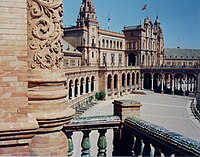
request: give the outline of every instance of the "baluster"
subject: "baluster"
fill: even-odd
[[[132,151],[131,151],[133,156],[135,156],[135,151],[134,150],[136,142],[136,137],[133,135],[132,134],[133,138],[133,144]]]
[[[98,144],[97,142],[97,144],[99,149],[98,150],[98,155],[96,156],[106,156],[107,141],[106,138],[105,133],[108,131],[105,129],[101,130],[98,130],[99,134]]]
[[[159,148],[154,146],[155,149],[154,156],[161,156],[162,152],[161,154],[161,149]]]
[[[145,140],[144,143],[144,147],[143,154],[141,155],[146,156],[151,156],[151,147],[150,142],[149,142]]]
[[[143,150],[143,146],[141,138],[136,136],[136,138],[134,150],[135,156],[143,155],[142,154]]]
[[[82,149],[82,153],[81,156],[88,157],[90,157],[90,152],[91,144],[90,140],[89,135],[91,131],[89,130],[85,131],[83,131],[83,138],[81,144]]]
[[[120,137],[121,133],[120,135],[121,131],[121,129],[120,128],[116,128],[114,129],[113,130],[113,150],[112,154],[113,156],[117,156],[121,155],[120,152],[121,141]]]
[[[73,142],[72,138],[73,132],[67,132],[66,134],[68,141],[68,156],[72,156],[73,154]]]

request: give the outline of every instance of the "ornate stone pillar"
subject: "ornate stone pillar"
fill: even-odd
[[[77,97],[80,97],[81,90],[81,86],[78,82],[77,87]]]
[[[153,88],[154,80],[154,74],[152,72],[151,77],[151,91],[154,91],[154,86]]]
[[[114,96],[114,80],[112,75],[111,82],[111,90],[112,94],[111,92],[111,97],[113,100]]]
[[[68,108],[66,96],[67,96],[67,92],[64,85],[66,80],[63,70],[62,36],[63,34],[63,26],[62,22],[63,8],[62,0],[28,0],[28,68],[28,94],[29,112],[33,114],[36,118],[39,124],[39,129],[37,135],[33,139],[31,143],[31,149],[32,155],[39,156],[47,156],[51,155],[60,156],[67,156],[67,139],[62,130],[64,124],[68,123],[74,114],[74,110]]]

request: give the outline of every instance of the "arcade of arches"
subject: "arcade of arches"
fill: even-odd
[[[68,84],[68,99],[70,100],[85,94],[88,93],[96,91],[96,87],[95,76],[91,76],[91,77],[88,76],[86,77],[77,78],[73,79],[69,79]]]
[[[117,71],[113,73],[109,72],[107,73],[105,78],[106,86],[105,88],[104,86],[104,90],[106,94],[106,99],[110,99],[108,98],[114,99],[112,98],[117,98],[124,95],[129,93],[133,90],[135,90],[140,89],[141,85],[140,84],[140,72],[138,71]]]
[[[197,89],[197,75],[193,73],[142,73],[141,78],[141,85],[142,83],[141,89],[149,89],[155,92],[171,94],[185,95],[189,95],[189,93],[195,93]]]

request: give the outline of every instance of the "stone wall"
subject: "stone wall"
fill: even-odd
[[[27,63],[27,9],[27,4],[25,0],[19,0],[16,2],[9,0],[1,0],[0,3],[0,24],[0,79],[0,123],[13,122],[23,122],[27,121],[28,106],[27,87],[28,76],[27,71],[28,70]]]

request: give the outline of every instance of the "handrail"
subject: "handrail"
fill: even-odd
[[[145,121],[137,118],[135,117],[129,117],[127,118],[126,118],[124,123],[124,127],[128,128],[128,130],[133,132],[133,134],[141,137],[155,145],[161,148],[162,147],[169,152],[173,152],[173,154],[183,155],[183,156],[187,155],[198,156],[200,155],[200,142],[184,137],[184,136],[174,132],[172,132],[162,127]]]
[[[200,122],[200,112],[197,108],[198,102],[197,100],[198,98],[195,98],[191,104],[191,108],[192,112],[196,119]],[[199,99],[200,99],[200,98],[199,98]]]
[[[142,66],[139,68],[144,69],[200,69],[200,66]]]
[[[106,116],[97,116],[85,117],[73,118],[69,124],[64,125],[64,128],[68,129],[65,131],[75,131],[92,130],[103,129],[118,128],[121,123],[121,121],[119,117],[117,116],[108,115]]]

